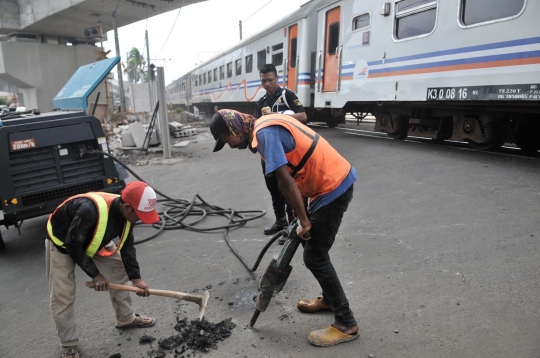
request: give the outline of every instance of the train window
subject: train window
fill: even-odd
[[[242,74],[242,59],[235,60],[236,76],[238,76]]]
[[[227,64],[227,78],[231,78],[233,73],[232,66],[232,62],[231,62]]]
[[[291,39],[291,49],[290,62],[291,60],[290,66],[291,68],[295,68],[296,66],[297,48],[297,39],[296,37]]]
[[[356,17],[353,20],[353,31],[356,30],[364,29],[370,27],[370,15],[371,14],[367,13]]]
[[[218,75],[217,71],[218,71],[216,67],[213,71],[213,80],[216,81],[218,80]]]
[[[206,71],[203,75],[203,84],[206,84],[207,80],[207,76]]]
[[[525,0],[461,0],[461,11],[460,20],[463,25],[470,25],[516,16],[521,12],[525,4]]]
[[[252,71],[253,59],[253,55],[249,54],[251,55],[249,55],[245,57],[246,67],[246,73],[251,73]]]
[[[437,0],[403,0],[396,2],[395,21],[395,39],[403,39],[428,34],[432,32],[435,26],[437,10]]]
[[[328,36],[328,55],[334,55],[336,52],[336,50],[339,45],[339,27],[340,23],[338,22],[334,22],[336,23],[332,23],[329,27]]]
[[[266,63],[266,50],[262,50],[257,52],[257,69],[260,70]]]
[[[224,66],[220,66],[220,80],[223,80],[225,77],[224,70]]]
[[[272,46],[272,64],[275,66],[281,66],[283,63],[283,43],[281,43]]]
[[[212,81],[212,72],[210,71],[208,71],[208,83],[211,83]]]

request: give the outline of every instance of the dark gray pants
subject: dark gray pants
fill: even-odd
[[[266,175],[265,162],[261,159],[262,169],[264,176],[266,186],[271,195],[273,209],[276,217],[276,222],[286,227],[293,218],[292,213],[292,208],[288,204],[286,200],[280,190],[279,186],[279,182],[275,174],[268,176]]]
[[[312,273],[318,281],[322,289],[323,297],[324,301],[330,303],[335,319],[335,323],[347,327],[354,327],[357,323],[349,307],[349,303],[343,289],[339,279],[330,259],[329,252],[333,244],[344,214],[353,196],[353,184],[349,189],[339,197],[331,203],[320,208],[310,215],[310,220],[312,224],[311,233],[311,239],[302,243],[304,247],[303,259],[306,266]]]

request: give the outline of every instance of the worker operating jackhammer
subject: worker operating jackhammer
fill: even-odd
[[[210,128],[215,141],[214,152],[219,151],[228,143],[231,148],[244,149],[248,148],[254,153],[259,153],[265,162],[267,175],[276,175],[282,193],[295,212],[300,224],[296,229],[297,236],[302,240],[304,263],[316,278],[322,290],[322,295],[313,299],[301,299],[296,307],[302,312],[310,314],[323,311],[333,311],[335,321],[328,328],[314,331],[309,334],[308,341],[317,346],[330,346],[353,340],[359,337],[359,327],[349,307],[349,303],[329,256],[329,251],[333,244],[344,214],[353,196],[353,184],[356,179],[356,170],[323,138],[311,129],[286,115],[276,114],[267,115],[257,120],[251,116],[237,111],[224,109],[217,112],[211,120]],[[311,237],[303,236],[310,231]]]

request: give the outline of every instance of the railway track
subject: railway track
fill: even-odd
[[[377,138],[383,140],[397,140],[389,137],[386,133],[378,132],[368,129],[369,126],[373,126],[373,124],[369,122],[361,122],[357,129],[356,124],[348,123],[344,125],[340,125],[334,129],[339,130],[344,132],[348,135],[363,137]],[[412,136],[408,136],[404,141],[406,142],[423,143],[427,145],[432,145],[445,147],[468,151],[479,151],[472,148],[465,142],[446,140],[439,141],[426,138]],[[532,153],[527,153],[512,144],[506,144],[494,150],[483,152],[487,153],[519,157],[540,160],[540,152]],[[313,127],[327,128],[326,124],[310,123],[309,125]]]

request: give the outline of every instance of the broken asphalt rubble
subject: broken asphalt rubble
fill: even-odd
[[[202,321],[194,320],[188,323],[187,318],[181,318],[177,315],[177,323],[174,328],[179,333],[166,338],[158,339],[158,345],[159,347],[148,352],[149,356],[153,358],[166,357],[166,352],[174,350],[175,355],[190,354],[186,351],[192,351],[192,355],[196,352],[207,352],[211,349],[217,349],[217,343],[230,336],[236,324],[232,322],[232,318],[226,319],[216,324],[208,322],[204,317]],[[141,344],[151,343],[157,339],[148,335],[143,335],[138,342]]]

